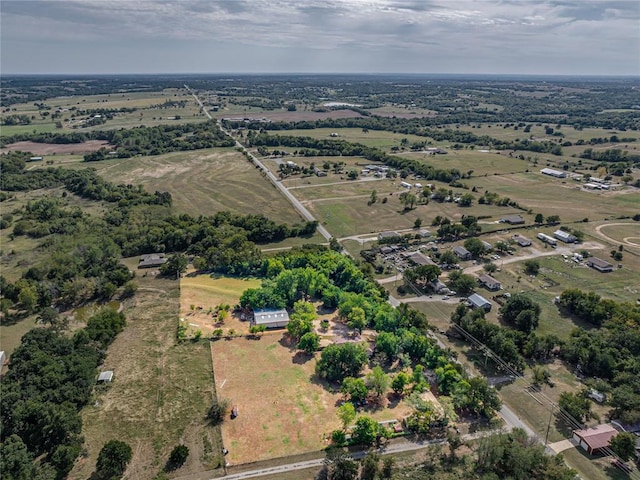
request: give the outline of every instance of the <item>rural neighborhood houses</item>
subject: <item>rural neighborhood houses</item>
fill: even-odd
[[[479,284],[483,286],[489,290],[500,290],[502,287],[501,283],[497,280],[489,275],[483,274],[478,277]]]
[[[289,322],[289,317],[288,312],[284,309],[263,309],[261,310],[255,310],[254,315],[253,324],[258,326],[263,324],[267,328],[285,328]]]
[[[556,246],[558,241],[554,238],[550,236],[543,233],[538,233],[536,237],[543,242],[548,244],[552,246]]]
[[[453,249],[453,253],[457,256],[462,260],[468,260],[472,258],[472,254],[465,248],[461,246],[455,246]]]
[[[420,252],[411,252],[407,257],[411,262],[418,266],[435,265],[435,262],[430,258],[424,254]]]
[[[588,266],[597,270],[601,272],[609,272],[613,271],[613,265],[606,261],[596,257],[589,257],[586,262]]]

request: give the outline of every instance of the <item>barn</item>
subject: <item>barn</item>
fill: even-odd
[[[601,424],[597,426],[580,430],[573,430],[573,440],[591,455],[600,453],[601,449],[608,447],[610,440],[619,433],[611,424]]]
[[[285,328],[289,322],[289,317],[288,312],[284,309],[262,309],[260,310],[255,310],[254,315],[253,324],[259,326],[264,324],[266,328]]]

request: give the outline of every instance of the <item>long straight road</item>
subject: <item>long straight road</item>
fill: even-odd
[[[235,141],[235,145],[246,153],[253,163],[257,165],[260,169],[277,189],[282,193],[304,219],[312,222],[317,220],[301,202],[291,194],[286,186],[282,184],[276,176],[237,139],[230,134],[226,129],[224,129],[220,122],[216,119],[217,124],[221,130]],[[200,106],[204,113],[209,119],[213,119],[197,95],[185,84],[185,88],[190,92]],[[332,235],[318,222],[317,230],[327,241],[331,239]]]

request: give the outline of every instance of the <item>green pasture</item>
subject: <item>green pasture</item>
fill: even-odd
[[[271,132],[281,135],[289,135],[310,137],[318,139],[337,140],[344,140],[350,142],[363,144],[372,147],[376,147],[385,150],[389,150],[392,146],[396,146],[400,147],[402,139],[406,138],[410,144],[414,142],[423,142],[427,138],[414,135],[395,133],[386,131],[370,130],[366,133],[361,128],[319,128],[315,129],[305,129],[283,130],[276,132]],[[330,137],[331,133],[337,133],[339,137]]]

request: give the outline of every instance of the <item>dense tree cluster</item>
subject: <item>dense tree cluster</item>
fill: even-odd
[[[89,400],[95,380],[96,369],[103,359],[105,350],[125,325],[124,315],[111,310],[104,310],[88,320],[86,327],[69,337],[53,329],[33,329],[22,338],[21,344],[12,355],[9,369],[2,382],[2,401],[0,405],[2,427],[1,434],[2,478],[31,478],[41,472],[53,469],[57,478],[64,478],[71,468],[80,452],[83,440],[80,435],[82,422],[79,411]],[[37,457],[42,457],[42,461],[35,467],[32,460]]]

